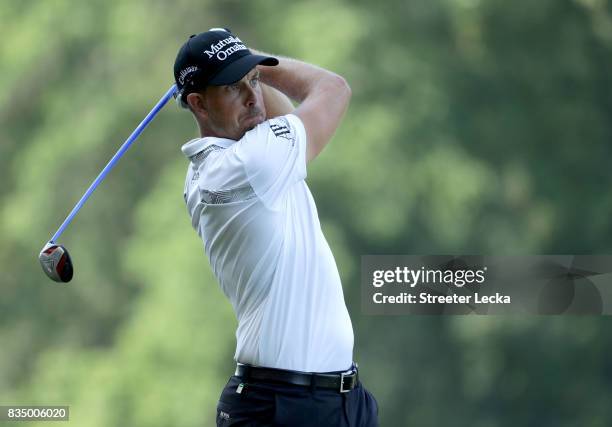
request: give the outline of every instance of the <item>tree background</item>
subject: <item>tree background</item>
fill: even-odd
[[[191,227],[182,196],[187,163],[179,146],[197,135],[192,117],[172,104],[167,105],[93,196],[61,239],[70,251],[77,270],[71,285],[52,284],[41,271],[37,258],[40,249],[109,158],[172,83],[172,67],[177,50],[189,35],[217,26],[229,27],[252,47],[313,62],[345,76],[353,88],[352,104],[335,139],[309,168],[307,180],[317,202],[323,228],[336,257],[356,334],[355,351],[363,382],[378,397],[381,426],[612,426],[612,340],[607,317],[366,316],[360,312],[359,261],[364,254],[609,254],[612,242],[612,134],[612,7],[607,0],[540,0],[536,2],[489,0],[280,1],[140,0],[1,0],[0,9],[0,219],[0,404],[70,404],[71,426],[213,426],[216,400],[233,369],[235,317],[212,275],[199,239]]]

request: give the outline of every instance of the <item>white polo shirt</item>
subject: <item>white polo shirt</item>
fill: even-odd
[[[213,271],[223,291],[232,304],[238,320],[236,361],[261,366],[312,372],[338,371],[348,369],[352,365],[353,333],[335,260],[321,229],[315,204],[306,182],[306,133],[301,120],[294,114],[266,121],[245,134],[239,141],[212,137],[194,139],[183,146],[182,151],[191,161],[185,182],[185,198],[193,226],[201,237]]]

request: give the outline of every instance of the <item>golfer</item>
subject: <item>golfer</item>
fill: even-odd
[[[193,113],[201,136],[183,145],[182,150],[189,160],[184,195],[193,226],[201,237],[212,269],[237,316],[236,370],[221,393],[216,412],[217,426],[377,426],[378,403],[359,381],[357,367],[353,360],[353,333],[335,260],[321,229],[315,204],[306,182],[308,163],[319,155],[338,127],[349,102],[351,91],[345,80],[334,73],[300,61],[252,53],[238,37],[223,29],[214,29],[190,37],[180,49],[174,67],[178,102]],[[289,98],[299,104],[295,109]]]

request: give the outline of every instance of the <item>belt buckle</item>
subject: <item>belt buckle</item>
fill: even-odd
[[[344,373],[341,373],[341,381],[339,393],[347,393],[351,391],[351,389],[344,389],[344,382],[345,376],[353,374],[352,373],[352,372],[348,374]]]

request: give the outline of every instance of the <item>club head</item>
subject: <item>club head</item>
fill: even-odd
[[[39,259],[43,270],[48,277],[57,282],[62,282],[67,283],[73,278],[73,266],[67,250],[62,245],[58,245],[49,241],[40,252]]]

